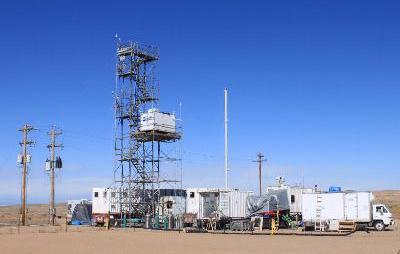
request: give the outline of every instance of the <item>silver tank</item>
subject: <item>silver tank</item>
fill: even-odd
[[[151,223],[152,219],[152,216],[150,214],[146,214],[145,219],[145,223],[144,228],[149,229],[153,228],[152,227]]]
[[[174,227],[174,216],[171,214],[169,214],[168,217],[168,229],[173,229]]]

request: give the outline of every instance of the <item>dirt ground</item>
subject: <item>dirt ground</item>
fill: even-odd
[[[43,254],[68,254],[72,253],[77,254],[83,253],[110,254],[144,253],[148,254],[155,253],[256,253],[292,253],[301,254],[348,253],[356,254],[363,253],[396,254],[400,249],[400,236],[399,231],[373,232],[369,233],[359,232],[349,236],[334,237],[330,236],[291,236],[251,235],[218,235],[199,233],[186,233],[125,229],[127,230],[96,231],[45,233],[0,234],[0,252],[4,254],[30,254],[34,253]]]
[[[32,205],[28,205],[27,222],[28,225],[40,225],[48,223],[48,209],[49,209],[47,204],[34,204]],[[17,225],[18,223],[20,205],[13,205],[11,206],[0,206],[0,225],[10,225],[8,224]],[[66,203],[61,203],[56,205],[56,214],[65,218],[66,214]]]

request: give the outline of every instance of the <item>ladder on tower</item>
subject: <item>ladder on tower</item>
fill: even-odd
[[[323,207],[322,204],[322,196],[321,194],[317,194],[316,199],[316,210],[315,214],[316,214],[314,225],[315,231],[325,231],[325,226],[323,223],[321,215]]]

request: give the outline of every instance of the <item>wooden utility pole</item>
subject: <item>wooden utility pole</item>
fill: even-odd
[[[27,166],[28,163],[30,163],[30,155],[28,155],[28,146],[30,146],[35,143],[32,141],[28,140],[28,136],[29,132],[35,130],[31,125],[25,124],[22,129],[18,130],[22,132],[23,136],[22,142],[20,142],[20,144],[22,148],[22,155],[20,163],[22,163],[22,176],[21,197],[21,206],[20,211],[21,219],[21,223],[24,227],[26,224],[26,216],[27,212],[26,203],[26,194],[27,190],[26,186]]]
[[[51,130],[48,134],[50,136],[51,142],[47,147],[49,148],[50,152],[50,195],[49,216],[49,223],[54,226],[55,222],[56,213],[55,206],[55,172],[54,172],[56,164],[55,152],[55,148],[59,147],[63,147],[62,144],[56,144],[56,137],[62,134],[62,132],[60,131],[56,131],[56,127],[54,125]]]
[[[257,155],[257,160],[253,162],[257,162],[258,164],[259,180],[259,194],[261,197],[262,193],[262,162],[266,161],[264,158],[263,160],[264,156],[263,154],[259,152]]]

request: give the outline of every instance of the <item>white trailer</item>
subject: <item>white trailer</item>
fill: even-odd
[[[108,218],[112,219],[120,217],[121,206],[121,202],[126,206],[127,195],[123,192],[122,200],[120,200],[120,192],[118,189],[108,188],[93,188],[92,193],[92,222],[97,225],[101,225],[105,223]],[[157,207],[157,212],[161,215],[168,215],[166,214],[179,215],[185,212],[186,191],[179,189],[160,189],[160,196],[159,203]]]
[[[181,215],[185,213],[186,203],[186,191],[182,189],[160,189],[160,198],[158,207],[158,211],[159,215]]]
[[[234,189],[228,189],[196,188],[190,188],[186,190],[187,194],[186,207],[186,213],[196,214],[198,219],[202,219],[210,217],[212,213],[217,213],[220,217],[242,218],[246,216],[246,200],[248,196],[252,195],[252,191],[241,191]]]
[[[109,216],[110,212],[111,205],[110,201],[111,193],[112,190],[109,188],[93,188],[92,193],[92,222],[97,225],[98,224],[104,224],[106,221],[107,216]]]
[[[306,188],[299,186],[290,186],[282,184],[281,185],[275,186],[270,186],[267,188],[267,192],[270,190],[277,190],[286,189],[287,191],[288,199],[290,203],[290,213],[293,214],[300,214],[302,211],[302,195],[306,193],[313,193],[315,189],[311,188]]]
[[[335,220],[345,220],[344,207],[344,193],[311,193],[307,194],[302,194],[302,218],[304,222],[309,222],[314,223],[318,219],[322,221]]]
[[[329,224],[336,225],[341,222],[353,222],[358,226],[372,226],[379,231],[383,230],[388,226],[394,225],[394,219],[388,208],[383,204],[373,204],[374,195],[370,192],[340,192],[336,193],[307,193],[302,195],[302,218],[305,226],[310,226],[317,225],[321,227],[326,224],[329,228]]]

